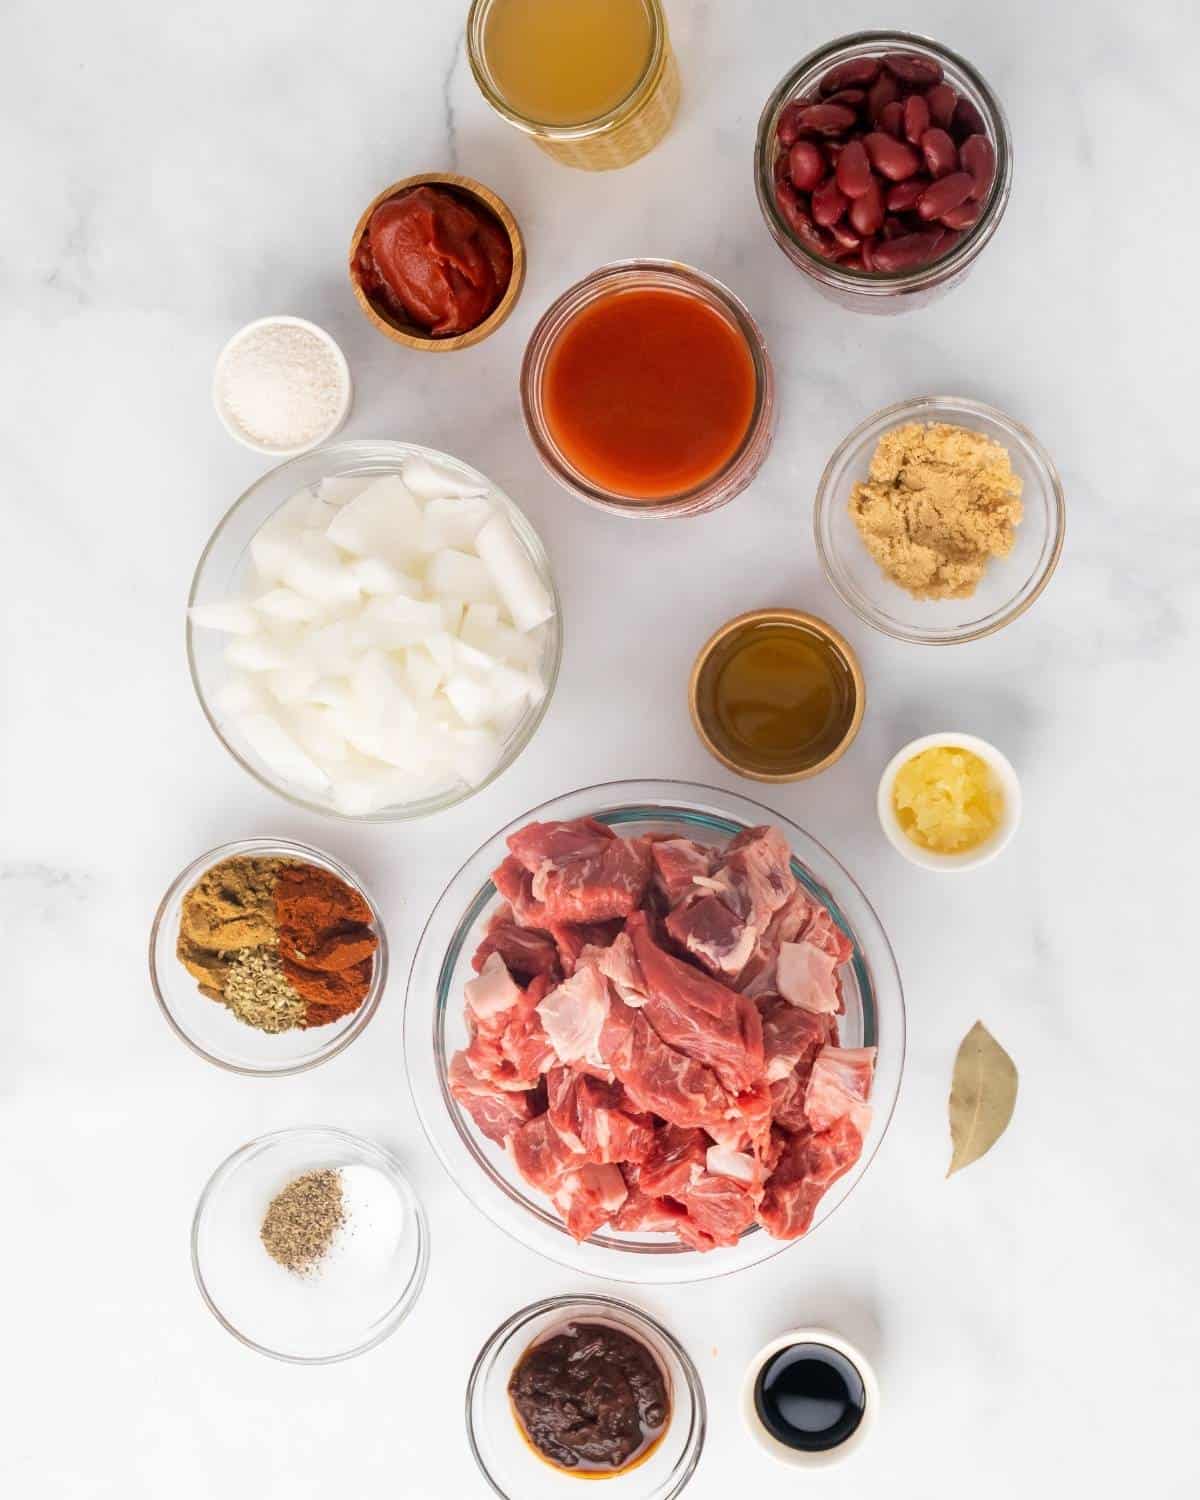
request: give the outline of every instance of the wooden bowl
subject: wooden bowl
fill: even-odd
[[[511,313],[522,288],[525,274],[525,255],[523,238],[514,216],[504,201],[474,179],[453,173],[424,173],[401,179],[380,192],[365,209],[356,226],[351,241],[348,261],[350,280],[356,299],[367,318],[381,333],[395,342],[422,352],[448,352],[468,348],[479,343],[497,329]],[[415,325],[401,321],[373,303],[359,284],[354,267],[356,254],[373,212],[383,202],[409,189],[426,184],[445,187],[475,201],[499,221],[508,236],[512,251],[512,274],[502,298],[490,315],[475,327],[461,334],[435,336]]]

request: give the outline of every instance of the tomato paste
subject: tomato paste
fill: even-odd
[[[437,335],[463,334],[483,322],[497,306],[512,277],[512,250],[508,235],[497,219],[483,207],[444,188],[422,185],[384,201],[374,210],[355,256],[355,274],[366,295],[387,314]]]

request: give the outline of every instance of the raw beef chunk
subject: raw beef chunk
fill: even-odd
[[[449,1064],[449,1092],[485,1137],[507,1149],[523,1179],[547,1197],[568,1232],[582,1241],[608,1225],[615,1233],[669,1234],[697,1252],[733,1245],[755,1223],[777,1238],[804,1234],[824,1193],[859,1157],[870,1123],[874,1049],[841,1049],[837,1016],[843,1008],[840,971],[854,948],[828,910],[797,884],[786,839],[775,827],[750,828],[722,849],[675,837],[622,838],[597,819],[530,824],[509,838],[510,853],[492,876],[501,899],[479,944],[464,995],[468,1043]]]

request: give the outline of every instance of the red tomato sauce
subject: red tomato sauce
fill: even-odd
[[[512,248],[506,232],[492,214],[444,189],[422,185],[383,202],[374,210],[355,257],[355,273],[366,294],[386,311],[435,335],[459,334],[476,327],[496,308],[512,276]]]
[[[752,422],[757,392],[756,371],[743,334],[698,296],[661,287],[610,292],[582,310],[562,329],[547,358],[542,387],[543,412],[549,432],[566,460],[593,484],[628,499],[654,501],[692,491],[716,475],[738,451]]]

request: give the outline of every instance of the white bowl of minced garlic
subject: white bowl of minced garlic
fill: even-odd
[[[877,810],[883,832],[894,848],[913,864],[943,873],[974,869],[996,857],[1013,837],[1021,818],[1021,789],[1016,773],[1008,758],[986,740],[959,732],[939,732],[913,740],[895,754],[883,772],[877,792]]]

